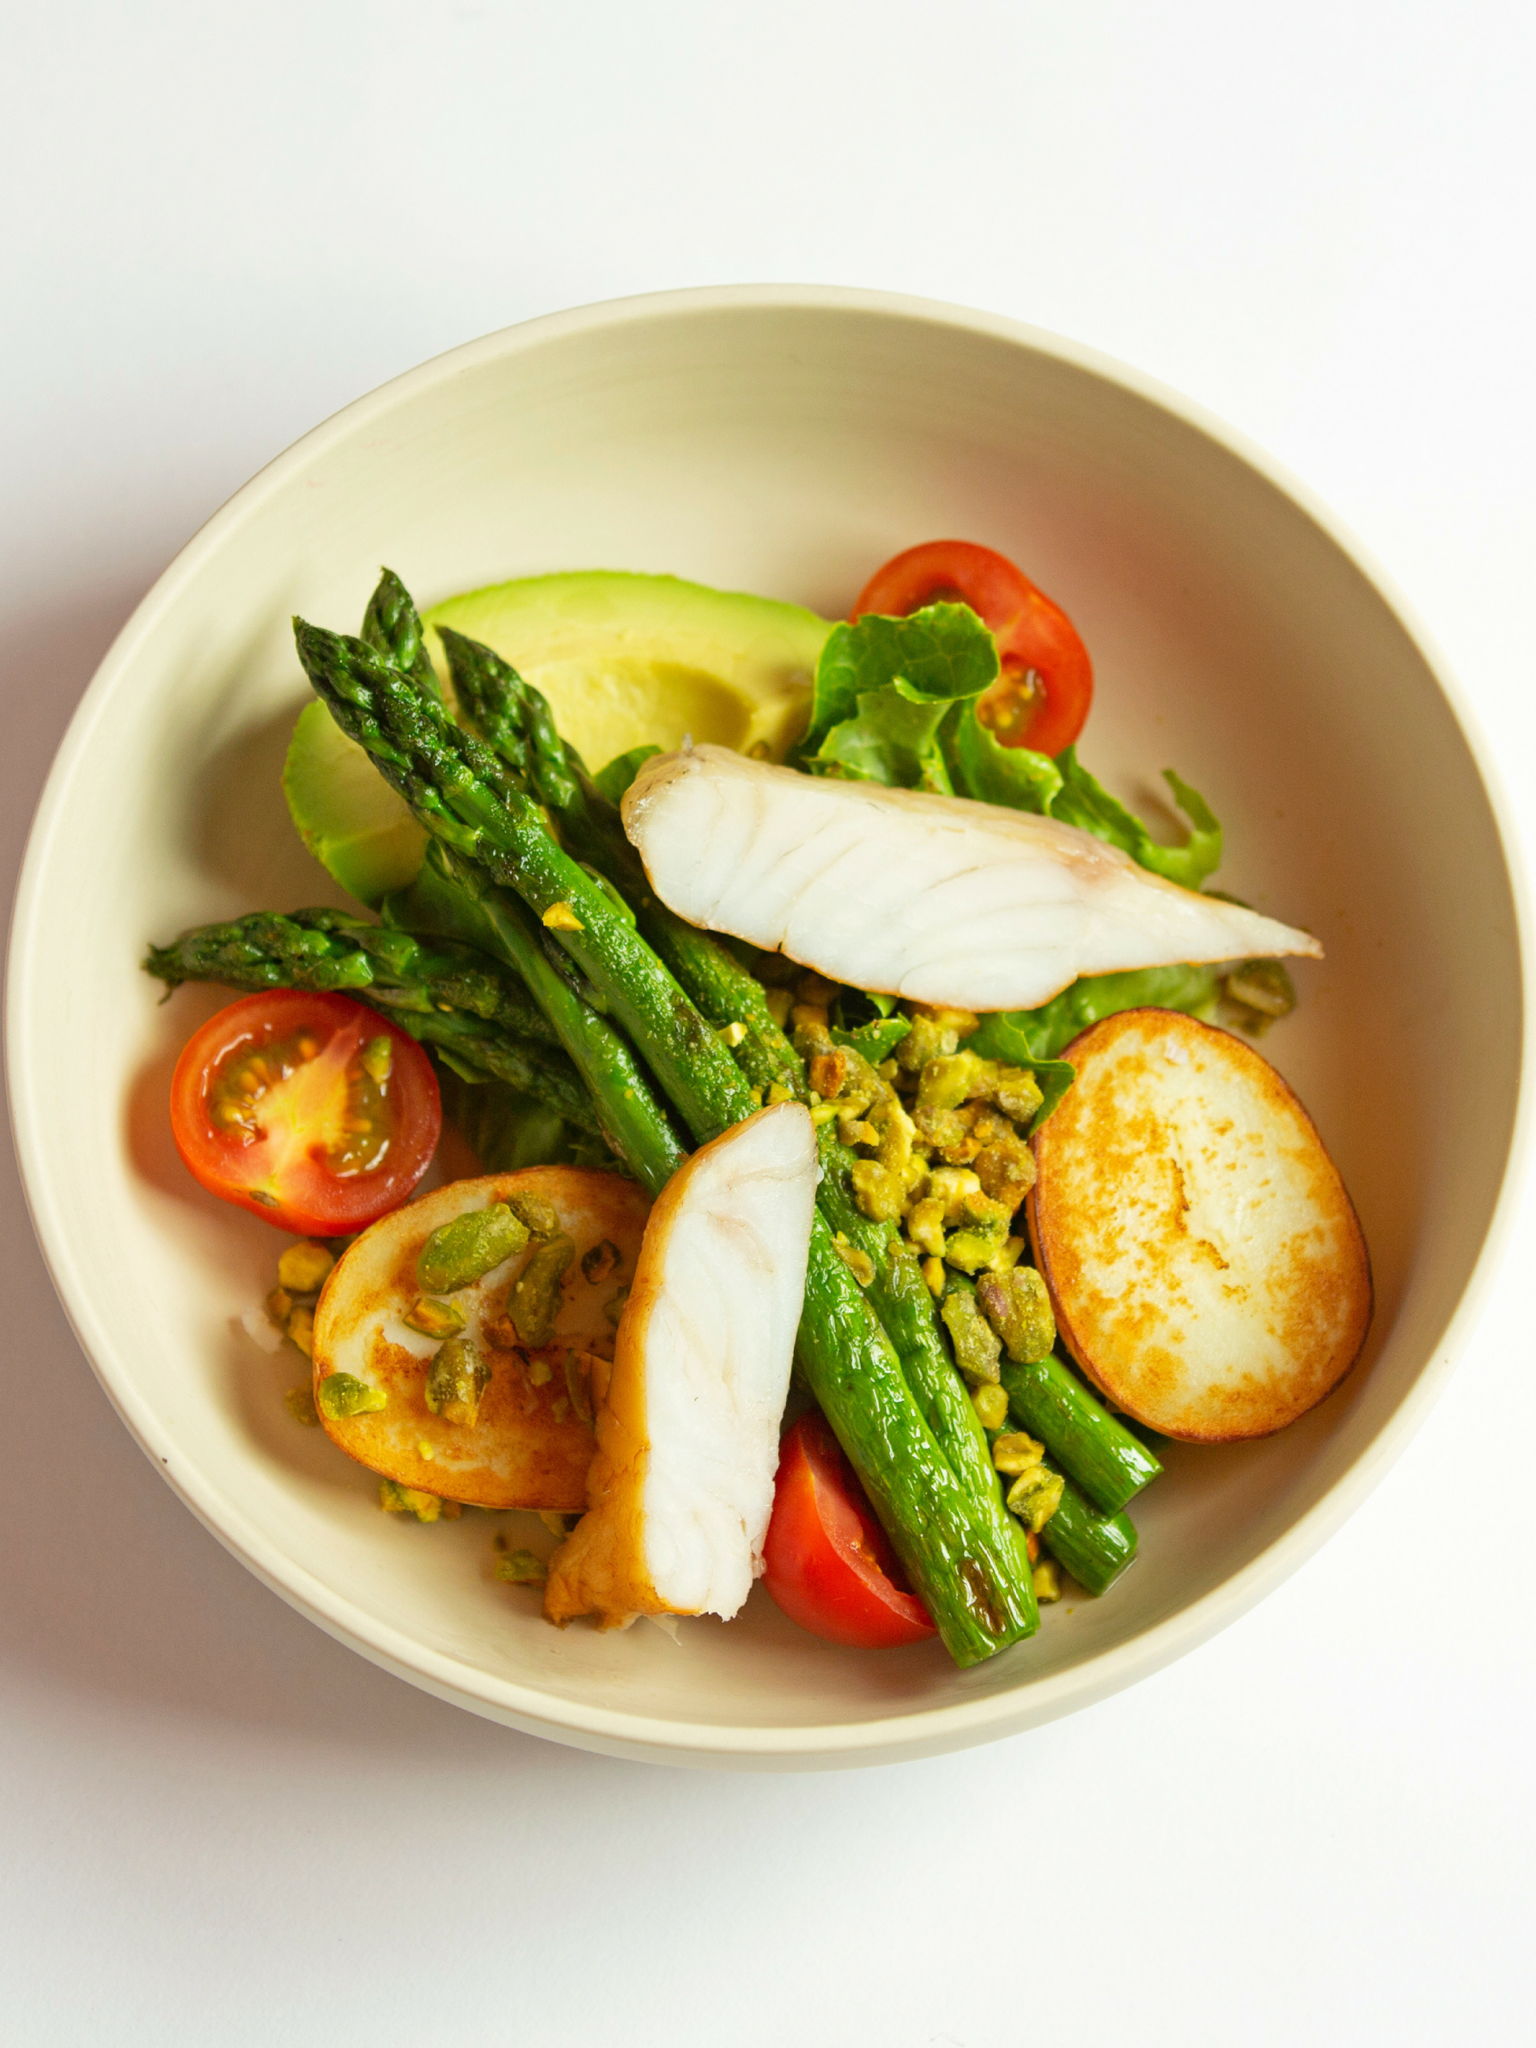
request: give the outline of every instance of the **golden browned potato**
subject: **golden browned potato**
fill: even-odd
[[[601,1387],[650,1206],[641,1189],[614,1173],[565,1167],[543,1167],[451,1183],[380,1220],[353,1243],[330,1274],[315,1313],[314,1400],[327,1434],[348,1455],[403,1487],[486,1508],[581,1509],[592,1449],[593,1380]]]
[[[1029,1232],[1064,1341],[1087,1375],[1120,1407],[1169,1437],[1213,1443],[1262,1436],[1284,1427],[1322,1399],[1355,1362],[1372,1317],[1372,1286],[1366,1245],[1343,1182],[1302,1105],[1268,1062],[1234,1035],[1170,1011],[1140,1008],[1110,1017],[1084,1032],[1065,1052],[1078,1078],[1034,1140],[1039,1175],[1028,1204]]]

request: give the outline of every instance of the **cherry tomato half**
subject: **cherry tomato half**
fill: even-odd
[[[223,1009],[196,1033],[179,1058],[170,1090],[172,1131],[181,1159],[203,1187],[290,1233],[317,1236],[353,1234],[403,1202],[425,1170],[437,1143],[442,1117],[437,1079],[420,1045],[392,1021],[346,995],[278,990],[250,995]]]
[[[828,1423],[814,1410],[799,1418],[784,1437],[775,1490],[775,1501],[765,1541],[765,1585],[777,1605],[795,1622],[820,1637],[848,1646],[864,1648],[895,1647],[923,1640],[936,1633],[923,1604],[909,1589],[900,1565]]]
[[[1068,617],[1008,559],[988,548],[964,541],[942,540],[922,544],[898,554],[876,572],[858,598],[850,618],[870,613],[901,617],[934,602],[958,600],[970,606],[995,635],[1001,664],[999,680],[978,700],[977,715],[1002,745],[1023,746],[1055,756],[1078,738],[1091,706],[1093,683],[1090,656]]]

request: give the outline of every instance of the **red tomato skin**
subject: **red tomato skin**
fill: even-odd
[[[878,1559],[897,1569],[887,1542],[828,1424],[818,1412],[800,1417],[783,1438],[774,1505],[765,1542],[765,1583],[773,1600],[790,1619],[821,1638],[853,1648],[897,1648],[931,1638],[936,1632],[920,1599],[892,1581]]]
[[[437,1079],[421,1046],[395,1022],[345,994],[275,990],[246,996],[210,1018],[184,1047],[171,1082],[171,1124],[177,1150],[190,1173],[209,1192],[289,1234],[321,1237],[353,1234],[403,1203],[430,1163],[441,1129],[441,1105]],[[291,1037],[305,1027],[321,1031],[327,1041],[353,1041],[357,1047],[383,1035],[392,1042],[391,1089],[395,1118],[388,1153],[381,1168],[338,1177],[310,1150],[281,1164],[281,1185],[266,1202],[251,1191],[270,1152],[265,1140],[248,1145],[212,1127],[207,1100],[223,1068],[235,1054]]]
[[[850,615],[855,620],[869,612],[902,617],[947,594],[958,594],[989,627],[997,641],[1003,676],[993,690],[1006,694],[1007,684],[1033,668],[1046,692],[1024,732],[1001,741],[1055,756],[1077,739],[1088,716],[1093,692],[1092,665],[1085,646],[1065,612],[1034,585],[1009,559],[992,549],[964,541],[942,540],[920,544],[895,556],[878,570],[862,591]]]

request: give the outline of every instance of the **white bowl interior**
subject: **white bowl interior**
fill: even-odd
[[[1497,823],[1472,753],[1425,654],[1377,587],[1319,520],[1218,434],[1071,350],[985,320],[846,295],[763,293],[623,305],[495,336],[413,374],[332,420],[246,488],[167,572],[108,660],[67,741],[33,839],[11,958],[12,1087],[28,1192],[60,1290],[101,1376],[141,1441],[200,1514],[267,1580],[365,1653],[478,1710],[590,1745],[704,1760],[792,1763],[911,1753],[1014,1728],[1111,1689],[1221,1623],[1317,1542],[1422,1408],[1493,1217],[1516,1123],[1522,1020],[1515,904]],[[1224,886],[1324,938],[1327,961],[1298,973],[1303,1005],[1264,1045],[1312,1111],[1356,1198],[1373,1256],[1378,1310],[1366,1358],[1331,1401],[1278,1439],[1232,1450],[1172,1449],[1168,1474],[1136,1509],[1141,1559],[1110,1596],[1049,1611],[1039,1639],[962,1674],[935,1647],[884,1655],[830,1649],[786,1624],[760,1591],[738,1623],[608,1636],[546,1627],[531,1596],[495,1584],[485,1518],[424,1529],[378,1514],[371,1478],[289,1421],[279,1399],[300,1363],[263,1357],[235,1320],[268,1286],[276,1235],[192,1186],[169,1144],[165,1094],[175,1052],[224,995],[184,990],[164,1009],[138,966],[144,943],[213,916],[336,898],[289,828],[276,773],[303,692],[288,615],[353,629],[381,561],[397,568],[422,603],[508,575],[595,565],[670,572],[842,611],[871,568],[900,546],[944,533],[983,539],[1015,557],[1074,617],[1094,656],[1099,694],[1083,753],[1120,795],[1156,808],[1164,764],[1205,792],[1228,828]]]

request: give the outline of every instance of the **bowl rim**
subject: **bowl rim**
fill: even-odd
[[[1173,1662],[1249,1610],[1312,1556],[1385,1476],[1438,1399],[1482,1312],[1511,1229],[1531,1153],[1531,1006],[1525,995],[1531,928],[1529,888],[1513,811],[1477,714],[1423,621],[1376,558],[1307,485],[1235,427],[1166,384],[1083,343],[1002,315],[910,295],[827,285],[749,284],[681,289],[606,300],[518,322],[435,356],[343,406],[266,464],[193,534],[147,592],[117,635],[75,710],[37,803],[16,888],[6,972],[7,1092],[24,1194],[45,1262],[77,1340],[124,1424],[165,1480],[219,1542],[289,1605],[371,1661],[448,1702],[530,1733],[596,1751],[643,1760],[731,1768],[832,1768],[934,1755],[1008,1735],[1093,1703]],[[492,361],[607,328],[774,308],[855,313],[983,335],[1085,372],[1174,417],[1257,473],[1314,524],[1374,590],[1424,660],[1464,738],[1489,804],[1514,906],[1514,937],[1522,1008],[1515,1110],[1489,1227],[1463,1290],[1415,1380],[1370,1442],[1311,1507],[1228,1580],[1123,1643],[1031,1684],[969,1701],[846,1723],[685,1723],[557,1697],[537,1687],[488,1677],[372,1616],[278,1552],[259,1526],[177,1451],[117,1368],[112,1332],[95,1316],[46,1167],[47,1134],[29,1098],[33,1056],[24,967],[40,941],[43,885],[68,788],[105,707],[144,643],[231,530],[313,459],[418,393]]]

